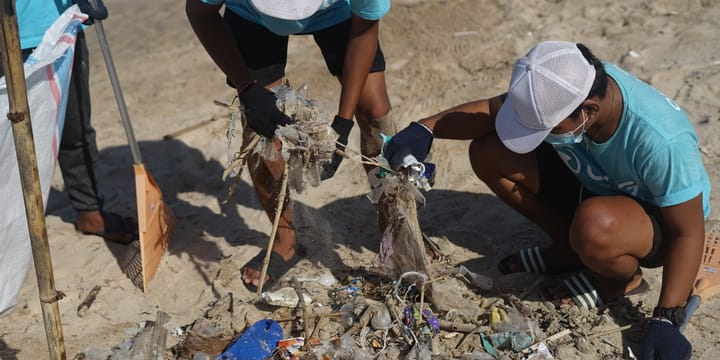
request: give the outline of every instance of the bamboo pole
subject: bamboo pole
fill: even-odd
[[[278,204],[276,208],[272,230],[270,236],[265,258],[264,259],[257,289],[257,296],[261,295],[263,286],[265,282],[265,278],[269,265],[270,258],[281,215],[283,211],[283,206],[285,201],[288,179],[288,173],[289,171],[287,163],[285,163],[284,170],[282,175],[280,192],[278,196]]]
[[[66,359],[63,335],[58,302],[65,295],[55,290],[51,259],[44,214],[44,209],[30,115],[19,37],[14,0],[0,0],[0,15],[2,34],[1,51],[8,92],[9,108],[8,118],[11,122],[30,238],[42,312],[48,344],[51,359]]]

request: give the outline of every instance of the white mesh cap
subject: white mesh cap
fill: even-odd
[[[300,20],[308,18],[316,12],[320,7],[323,0],[250,0],[251,5],[258,11],[266,15],[276,18],[286,20]]]
[[[527,153],[536,148],[545,138],[551,130],[567,117],[587,98],[595,78],[595,69],[584,57],[575,43],[560,41],[546,41],[537,45],[515,63],[506,100],[499,111],[496,121],[496,129],[499,137],[506,147],[516,153]]]

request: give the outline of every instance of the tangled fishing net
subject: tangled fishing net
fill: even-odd
[[[293,89],[287,82],[274,89],[278,108],[293,120],[291,124],[278,127],[274,136],[279,139],[282,145],[279,149],[274,146],[273,140],[257,135],[243,148],[238,143],[237,138],[243,138],[239,134],[238,120],[242,120],[243,114],[242,105],[235,101],[229,106],[230,112],[230,121],[227,133],[227,152],[229,160],[223,175],[223,180],[231,177],[235,179],[229,190],[228,200],[231,197],[239,181],[241,173],[247,161],[248,156],[256,154],[267,160],[276,161],[280,155],[288,165],[288,187],[301,194],[309,185],[315,187],[320,184],[320,172],[323,166],[330,161],[335,149],[335,142],[338,135],[329,127],[329,123],[323,117],[319,116],[320,112],[314,102],[306,97],[307,86],[304,85],[297,89]]]

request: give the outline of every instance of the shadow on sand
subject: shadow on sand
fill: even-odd
[[[219,205],[227,193],[227,184],[220,179],[224,168],[217,160],[206,159],[201,151],[175,139],[152,141],[144,141],[139,144],[146,168],[158,184],[163,193],[165,202],[177,217],[177,225],[167,252],[176,256],[187,255],[200,274],[204,274],[201,264],[222,258],[223,254],[214,241],[207,240],[207,237],[222,238],[232,246],[253,245],[265,249],[268,234],[250,228],[238,212],[238,205],[259,210],[261,207],[251,186],[244,181],[240,183],[229,205]],[[544,236],[536,230],[528,230],[528,222],[493,195],[458,191],[434,189],[426,193],[426,205],[419,210],[419,221],[424,233],[430,236],[446,237],[456,246],[466,248],[482,256],[463,262],[465,266],[476,271],[492,271],[498,258],[506,252],[534,244]],[[375,254],[379,248],[380,237],[375,208],[364,195],[336,199],[319,208],[313,208],[299,201],[292,201],[299,241],[308,249],[308,260],[336,271],[350,270],[336,251],[343,246],[359,253],[366,249]],[[98,168],[101,190],[105,197],[106,208],[123,214],[135,214],[134,174],[131,167],[132,159],[127,145],[101,150]],[[75,222],[74,215],[65,194],[53,188],[48,205],[48,213],[60,216],[65,222]],[[138,250],[138,246],[126,246],[106,243],[122,268]],[[218,206],[213,209],[209,208],[206,197],[212,197]],[[204,278],[209,285],[213,280]]]

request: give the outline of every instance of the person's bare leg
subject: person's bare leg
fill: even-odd
[[[383,71],[369,74],[362,92],[360,100],[357,107],[355,116],[361,133],[361,153],[366,156],[372,158],[380,154],[383,143],[381,133],[388,135],[394,135],[397,131],[396,127],[390,115],[391,109],[390,101],[387,93],[385,79]],[[373,169],[373,165],[364,165],[365,171],[368,172]]]
[[[283,158],[279,155],[280,141],[275,138],[274,142],[278,155],[278,159],[273,161],[263,159],[258,155],[249,155],[247,165],[256,194],[272,225],[274,220],[285,162]],[[292,259],[296,251],[296,234],[293,224],[293,216],[288,193],[287,195],[282,210],[274,243],[272,249],[286,261]],[[242,271],[242,278],[245,283],[250,283],[255,286],[259,286],[259,278],[261,269],[252,269],[245,267]],[[243,136],[243,148],[255,136],[255,132],[246,127]],[[268,86],[268,88],[279,83],[279,81]],[[264,281],[268,281],[269,275]]]
[[[641,205],[630,197],[622,196],[598,196],[586,200],[579,205],[570,228],[570,245],[581,260],[593,273],[598,291],[611,299],[617,298],[640,285],[642,278],[638,260],[646,256],[652,250],[654,233],[652,221]]]
[[[360,129],[361,137],[361,153],[368,157],[373,158],[380,154],[383,143],[380,133],[387,135],[394,135],[396,132],[396,127],[390,116],[391,106],[386,87],[384,72],[377,72],[369,74],[362,91],[355,114],[355,118]],[[381,234],[387,225],[386,220],[382,215],[378,214],[378,222]],[[375,168],[371,165],[363,165],[366,173]]]
[[[545,259],[547,269],[572,268],[580,265],[580,261],[569,246],[568,232],[570,221],[542,204],[537,195],[540,185],[536,154],[532,152],[525,154],[517,154],[507,149],[500,141],[497,135],[493,134],[472,141],[469,150],[469,154],[471,165],[476,175],[502,200],[542,229],[551,237],[552,241],[548,253],[556,255]]]

